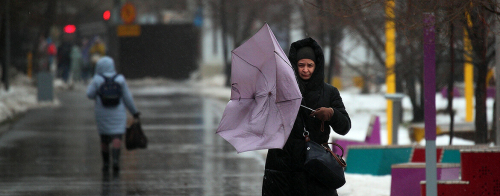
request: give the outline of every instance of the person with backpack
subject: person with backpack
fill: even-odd
[[[132,95],[128,87],[124,76],[116,73],[115,68],[114,61],[111,57],[105,56],[99,60],[96,64],[95,74],[87,89],[87,95],[89,99],[95,100],[95,116],[101,143],[101,150],[103,161],[103,172],[108,172],[110,167],[110,150],[109,146],[111,142],[112,149],[111,151],[112,157],[112,162],[113,171],[116,175],[119,171],[119,161],[122,138],[126,128],[127,110],[131,113],[136,121],[139,119],[139,112],[134,103]]]

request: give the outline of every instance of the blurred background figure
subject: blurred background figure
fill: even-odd
[[[106,47],[105,45],[99,36],[95,36],[94,40],[90,49],[90,53],[91,65],[93,71],[94,69],[96,64],[99,59],[105,55],[106,55]]]
[[[54,62],[54,58],[57,53],[57,49],[55,45],[50,37],[46,38],[42,36],[39,38],[38,53],[39,53],[38,60],[39,65],[38,69],[41,71],[47,71],[51,68],[50,67]]]
[[[48,57],[48,65],[49,67],[54,65],[55,61],[55,58],[57,54],[57,49],[55,44],[49,36],[46,40],[47,45],[46,46],[46,53]]]
[[[49,57],[47,48],[48,46],[47,40],[45,37],[41,36],[40,36],[39,40],[38,49],[38,70],[43,71],[47,71],[49,68]]]
[[[81,72],[82,66],[82,55],[80,47],[78,44],[74,44],[71,49],[70,56],[70,73],[69,80],[70,88],[72,88],[73,84],[76,82],[80,82],[82,79],[82,70]]]
[[[64,39],[60,46],[58,47],[57,51],[57,61],[58,59],[57,66],[57,77],[61,78],[66,84],[68,81],[69,75],[69,71],[71,60],[70,54],[72,49],[72,43],[68,40]]]
[[[81,58],[82,62],[81,67],[81,74],[82,80],[86,83],[89,78],[93,75],[93,71],[90,64],[90,47],[92,46],[92,42],[87,38],[83,38],[82,40],[81,53]]]

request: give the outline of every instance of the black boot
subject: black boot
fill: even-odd
[[[114,148],[112,149],[113,165],[113,171],[114,173],[118,173],[119,171],[119,161],[120,153],[120,149],[116,149]]]
[[[105,172],[109,172],[110,161],[109,159],[110,153],[108,152],[102,152],[103,164],[103,166],[102,171]]]

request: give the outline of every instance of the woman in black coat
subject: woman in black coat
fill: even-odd
[[[320,144],[328,142],[330,133],[329,125],[336,133],[343,135],[347,134],[351,127],[350,119],[343,103],[338,89],[324,82],[324,56],[321,48],[313,38],[307,38],[295,42],[291,44],[289,55],[289,59],[294,69],[303,98],[302,105],[315,109],[314,112],[301,108],[298,113],[291,133],[283,149],[272,149],[268,150],[266,161],[262,192],[263,195],[304,196],[304,195],[313,196],[333,196],[337,195],[336,189],[326,186],[304,171],[305,153],[304,123],[309,135],[310,139]]]

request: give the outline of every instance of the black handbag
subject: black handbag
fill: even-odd
[[[142,127],[139,121],[135,121],[130,127],[126,128],[125,141],[125,146],[127,150],[131,150],[135,149],[140,148],[144,149],[147,148],[147,139],[142,129]]]
[[[321,182],[327,187],[337,189],[343,186],[346,182],[344,174],[344,169],[346,165],[345,161],[342,159],[343,153],[343,148],[339,145],[335,143],[330,143],[337,146],[342,150],[342,155],[338,155],[332,152],[332,150],[328,147],[328,143],[323,144],[319,144],[309,139],[309,132],[304,128],[304,135],[306,143],[306,159],[304,165],[305,170],[311,175]]]

